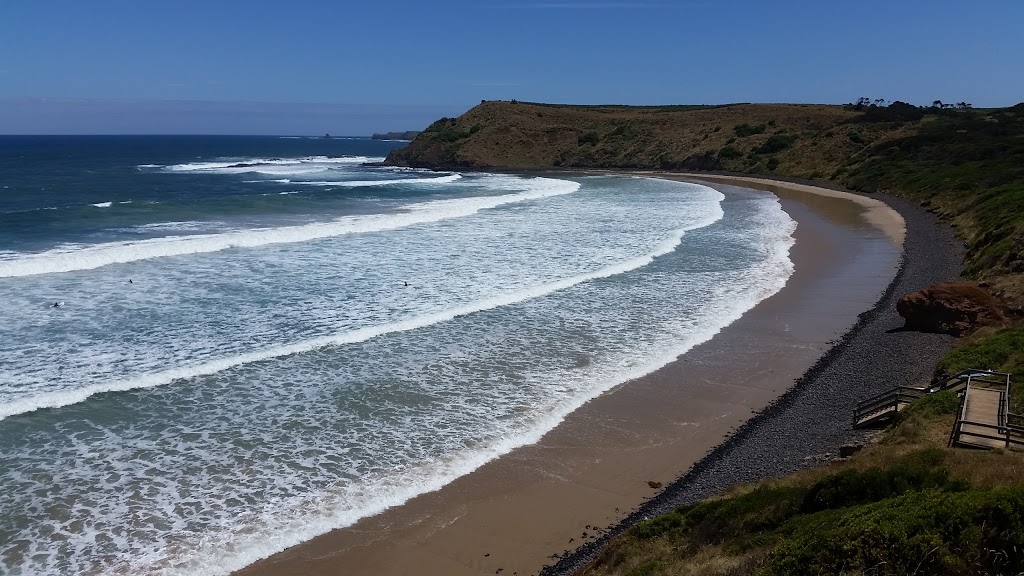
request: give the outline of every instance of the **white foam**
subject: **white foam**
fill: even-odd
[[[111,207],[112,203],[111,201],[106,201],[108,202],[103,202],[91,204],[91,206],[97,207],[100,208],[107,208]]]
[[[327,170],[332,167],[384,161],[384,157],[352,156],[337,157],[317,156],[288,159],[274,158],[249,158],[230,160],[186,163],[166,166],[165,170],[175,172],[243,173],[248,172],[274,173],[289,172],[297,173]]]
[[[455,182],[463,177],[459,174],[430,178],[417,178],[395,179],[348,181],[296,181],[295,184],[318,186],[343,187],[359,187],[380,186],[396,184],[413,184],[417,185],[434,184],[443,184]]]
[[[722,209],[716,206],[716,210],[706,218],[674,231],[671,236],[658,243],[651,252],[582,274],[477,301],[464,305],[402,321],[371,326],[345,333],[314,338],[291,344],[219,359],[207,362],[153,372],[142,376],[118,381],[91,385],[71,390],[43,394],[12,400],[0,408],[0,420],[10,416],[45,408],[53,408],[79,403],[97,393],[122,391],[166,385],[176,380],[217,373],[237,366],[311,351],[330,346],[338,346],[361,342],[386,334],[414,330],[466,315],[541,297],[589,281],[621,274],[647,265],[657,257],[672,252],[679,244],[686,231],[707,226],[723,217]]]
[[[512,194],[433,201],[408,205],[405,212],[343,217],[332,221],[293,226],[251,229],[224,233],[165,237],[134,241],[117,242],[86,246],[78,245],[64,246],[36,254],[24,255],[12,260],[0,260],[0,277],[15,277],[93,269],[109,265],[163,257],[215,252],[235,248],[251,248],[274,244],[302,242],[344,235],[385,231],[419,224],[469,216],[480,211],[504,205],[572,193],[580,189],[579,183],[548,178],[518,179],[518,188],[526,186],[528,190]]]

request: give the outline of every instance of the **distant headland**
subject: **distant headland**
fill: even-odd
[[[400,140],[411,141],[422,132],[420,131],[403,131],[399,132],[374,133],[371,138],[375,140]]]

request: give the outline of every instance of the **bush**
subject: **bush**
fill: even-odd
[[[743,152],[734,147],[726,145],[718,153],[719,158],[738,158],[743,156]]]
[[[832,510],[795,519],[786,529],[791,535],[770,554],[764,574],[828,574],[851,573],[894,574],[1018,574],[1024,567],[1024,485],[998,490],[974,490],[952,494],[931,490],[907,493],[894,498],[841,511]]]
[[[930,418],[943,415],[956,414],[959,407],[959,397],[955,392],[948,390],[925,395],[924,397],[914,401],[899,413],[897,422],[903,422],[914,416],[920,416],[926,418]]]
[[[760,146],[754,149],[756,153],[763,154],[771,154],[776,153],[789,147],[794,143],[797,137],[796,135],[777,134],[771,136]]]
[[[452,127],[439,130],[437,133],[437,138],[444,142],[453,142],[467,137],[472,133],[469,131],[463,131]]]
[[[746,137],[763,133],[767,127],[765,124],[760,124],[756,126],[752,126],[747,123],[743,123],[735,126],[734,129],[735,134],[739,137]]]
[[[1013,373],[1024,370],[1024,328],[1019,327],[999,330],[987,336],[979,338],[955,349],[940,360],[937,368],[952,374],[969,368],[988,369]]]
[[[969,487],[963,480],[950,480],[948,471],[941,466],[945,458],[945,452],[938,448],[930,448],[911,453],[892,466],[884,469],[874,467],[863,470],[846,470],[827,476],[810,487],[801,506],[801,512],[810,513],[879,501],[901,495],[909,491],[933,490],[950,491],[963,491]]]
[[[599,135],[595,132],[591,131],[583,134],[578,137],[578,145],[582,146],[587,144],[594,145],[598,143],[600,139]]]
[[[770,171],[774,171],[779,165],[779,160],[773,157],[768,160],[766,164],[766,168]]]
[[[850,130],[848,133],[848,137],[851,142],[858,144],[864,144],[865,140],[860,133],[854,130]]]

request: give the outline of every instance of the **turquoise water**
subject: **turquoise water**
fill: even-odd
[[[366,166],[397,144],[358,139],[112,137],[108,138],[0,138],[0,289],[5,303],[0,316],[0,476],[7,497],[0,501],[0,571],[12,574],[112,573],[220,574],[438,487],[519,445],[534,442],[572,410],[611,387],[664,365],[782,287],[793,270],[788,255],[795,224],[768,194],[736,192],[726,196],[705,186],[631,177],[444,173]]]

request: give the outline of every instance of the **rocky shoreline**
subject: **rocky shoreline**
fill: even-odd
[[[858,322],[785,393],[762,412],[745,423],[732,436],[701,459],[690,470],[598,537],[573,551],[562,554],[556,564],[542,567],[540,576],[569,576],[589,564],[612,538],[640,521],[716,494],[734,485],[783,475],[836,458],[842,445],[863,440],[864,432],[852,430],[852,411],[859,400],[900,385],[919,385],[929,381],[937,361],[956,343],[953,336],[902,331],[904,320],[896,313],[896,301],[903,295],[940,282],[958,279],[965,250],[961,242],[955,238],[953,229],[914,203],[885,194],[864,195],[882,200],[903,216],[907,230],[900,270],[874,307],[860,315]],[[797,179],[778,179],[793,182]]]

